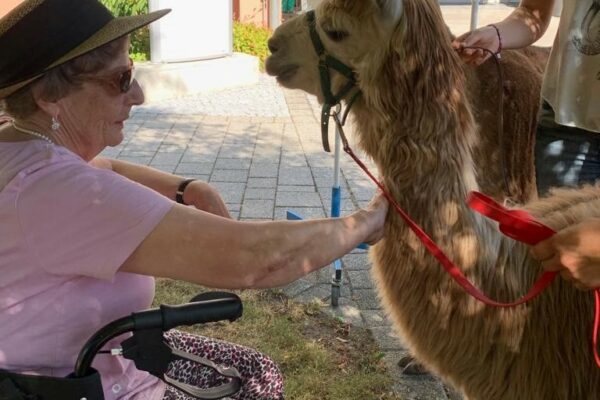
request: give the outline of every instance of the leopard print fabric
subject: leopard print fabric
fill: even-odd
[[[210,360],[220,365],[236,367],[242,378],[242,389],[230,400],[283,400],[283,379],[278,367],[270,358],[252,349],[209,338],[173,330],[165,333],[166,342],[172,347]],[[223,383],[227,380],[210,368],[203,366],[191,361],[178,360],[171,363],[167,372],[168,376],[179,381],[201,388],[213,387]],[[167,386],[163,400],[195,400],[195,399],[173,387]]]

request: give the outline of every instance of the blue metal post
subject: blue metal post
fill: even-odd
[[[340,174],[341,141],[341,136],[337,124],[336,123],[334,160],[334,180],[332,188],[331,213],[331,217],[339,217],[341,214],[341,197]],[[340,259],[338,259],[333,262],[334,273],[332,279],[332,294],[331,301],[333,306],[338,306],[338,300],[341,295],[342,273],[342,263]]]

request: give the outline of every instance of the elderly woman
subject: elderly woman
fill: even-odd
[[[165,15],[167,10],[130,18],[115,18],[96,0],[27,0],[0,20],[0,98],[11,121],[0,125],[0,365],[0,369],[61,377],[72,370],[77,352],[88,337],[105,323],[150,306],[154,292],[154,277],[167,277],[219,288],[269,288],[287,284],[345,254],[362,241],[373,243],[380,239],[388,205],[379,195],[365,209],[343,218],[306,221],[242,222],[231,220],[221,196],[205,182],[187,180],[146,167],[97,157],[107,146],[117,146],[123,139],[123,126],[132,108],[145,100],[141,88],[132,76],[133,64],[128,55],[128,33]],[[283,399],[282,381],[273,361],[249,349],[173,331],[165,333],[169,344],[239,369],[244,383],[236,399]],[[129,360],[101,356],[93,365],[101,373],[105,399],[187,399],[186,395],[137,369]],[[189,364],[179,364],[168,373],[198,386],[210,384],[210,374]]]

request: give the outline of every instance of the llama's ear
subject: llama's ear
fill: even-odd
[[[387,21],[395,25],[399,20],[402,14],[403,6],[403,0],[375,0],[375,2],[380,9],[383,17]]]

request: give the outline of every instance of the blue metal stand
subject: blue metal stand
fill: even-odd
[[[336,167],[334,181],[334,185],[332,188],[331,213],[331,217],[335,218],[340,216],[341,206],[341,189],[339,185],[339,169],[338,146],[338,137],[336,134]],[[342,263],[340,259],[336,259],[333,263],[333,267],[334,271],[331,284],[331,302],[332,306],[337,307],[339,304],[339,297],[341,296],[342,274]]]
[[[340,174],[341,139],[341,137],[337,127],[336,128],[334,162],[334,180],[332,188],[331,210],[330,215],[333,219],[341,216],[341,197]],[[332,264],[333,269],[331,297],[331,302],[332,306],[337,307],[339,304],[339,299],[341,294],[342,276],[342,263],[340,259],[336,259]],[[287,211],[287,220],[301,220],[304,218],[298,214],[291,211]],[[368,249],[368,245],[363,243],[356,247],[364,250]]]

